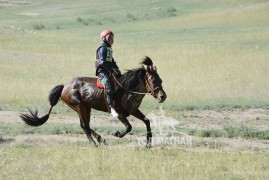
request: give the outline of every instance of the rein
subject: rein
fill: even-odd
[[[126,91],[134,94],[145,95],[152,95],[154,92],[154,90],[150,87],[148,82],[146,78],[146,86],[147,86],[153,91],[150,93],[144,93],[133,91]],[[125,89],[121,83],[119,82],[115,76],[113,76],[115,81],[116,81],[121,88],[125,90]],[[158,87],[154,89],[160,88]]]

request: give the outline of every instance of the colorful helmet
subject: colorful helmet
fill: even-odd
[[[103,42],[103,37],[104,37],[109,34],[110,34],[114,35],[112,31],[110,30],[106,30],[102,31],[100,35],[100,38]]]

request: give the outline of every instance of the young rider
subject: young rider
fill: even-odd
[[[96,69],[96,75],[99,77],[100,81],[104,86],[107,91],[107,100],[106,98],[107,103],[110,108],[112,116],[114,117],[118,117],[118,113],[117,113],[113,104],[113,99],[114,87],[112,83],[113,77],[119,75],[120,73],[119,69],[113,57],[112,45],[114,41],[114,35],[112,31],[110,30],[105,30],[101,32],[100,37],[100,38],[102,42],[100,46],[98,48],[96,52],[96,65],[95,63]]]

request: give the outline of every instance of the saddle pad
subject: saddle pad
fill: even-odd
[[[104,87],[101,83],[99,78],[97,78],[96,84],[97,82],[97,87],[100,89],[104,89]]]
[[[101,82],[99,78],[97,78],[96,84],[97,82],[97,87],[100,89],[104,89],[104,86]],[[114,77],[111,82],[111,85],[114,85],[115,82]]]

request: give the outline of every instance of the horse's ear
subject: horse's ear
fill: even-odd
[[[147,70],[148,72],[155,71],[155,66],[151,65],[149,66],[147,66]]]
[[[157,68],[158,67],[154,66],[154,69],[157,73]]]

